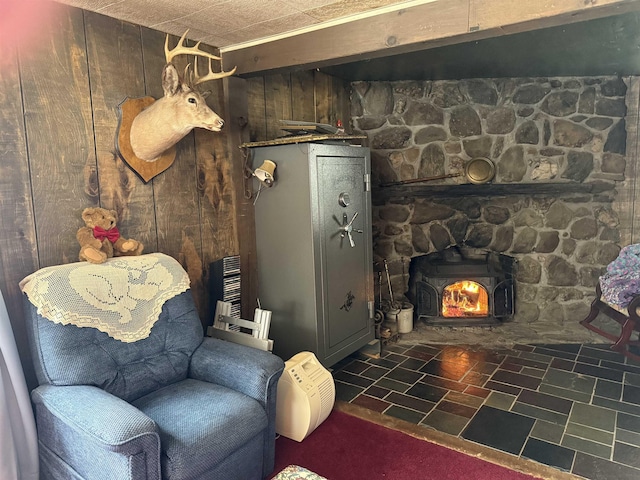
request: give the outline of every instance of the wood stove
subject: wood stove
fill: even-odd
[[[429,324],[467,326],[475,326],[499,324],[509,319],[515,313],[515,268],[517,262],[515,258],[504,254],[459,246],[454,246],[442,251],[412,258],[410,266],[409,291],[407,295],[414,304],[416,319],[423,319]]]

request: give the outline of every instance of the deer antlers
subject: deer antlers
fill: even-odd
[[[237,67],[228,72],[222,71],[218,73],[212,71],[211,60],[221,60],[221,58],[212,54],[199,50],[199,46],[201,42],[197,42],[195,46],[191,47],[184,46],[184,43],[189,30],[187,29],[180,39],[176,47],[170,50],[168,46],[169,36],[166,36],[165,45],[165,54],[166,64],[171,63],[172,59],[177,56],[183,54],[191,54],[196,56],[194,63],[194,74],[189,76],[190,84],[194,86],[209,80],[213,80],[223,78],[234,74]],[[199,77],[197,60],[199,56],[207,58],[209,63],[209,73],[201,77]],[[185,76],[186,78],[190,64],[185,69]]]

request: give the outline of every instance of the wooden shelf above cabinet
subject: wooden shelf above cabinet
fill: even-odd
[[[419,185],[413,184],[382,187],[374,187],[372,192],[374,197],[383,199],[409,197],[445,197],[478,196],[543,195],[593,194],[614,190],[615,186],[613,183],[602,182],[586,183],[562,182],[549,183],[475,184],[441,185]]]

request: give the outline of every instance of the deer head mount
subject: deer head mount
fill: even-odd
[[[218,133],[224,126],[224,120],[207,105],[205,99],[209,92],[200,92],[195,87],[204,82],[223,78],[232,75],[236,70],[216,72],[212,70],[212,60],[220,60],[220,57],[200,50],[200,41],[193,47],[184,46],[188,29],[182,36],[175,48],[169,50],[169,35],[165,41],[165,64],[162,74],[163,97],[157,100],[151,98],[127,100],[120,105],[121,111],[120,126],[116,141],[116,146],[122,158],[146,181],[165,170],[172,164],[175,157],[174,145],[195,128],[202,128]],[[177,55],[195,55],[193,69],[188,63],[182,77],[172,61]],[[200,76],[198,66],[198,57],[208,58],[208,74]]]

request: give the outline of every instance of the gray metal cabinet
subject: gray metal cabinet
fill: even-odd
[[[324,366],[330,366],[362,347],[374,338],[370,171],[369,148],[340,144],[301,143],[251,148],[251,158],[253,170],[267,159],[276,162],[275,183],[271,188],[262,188],[255,203],[258,279],[258,295],[262,308],[273,311],[269,336],[274,341],[274,353],[286,360],[302,351],[313,351]]]

